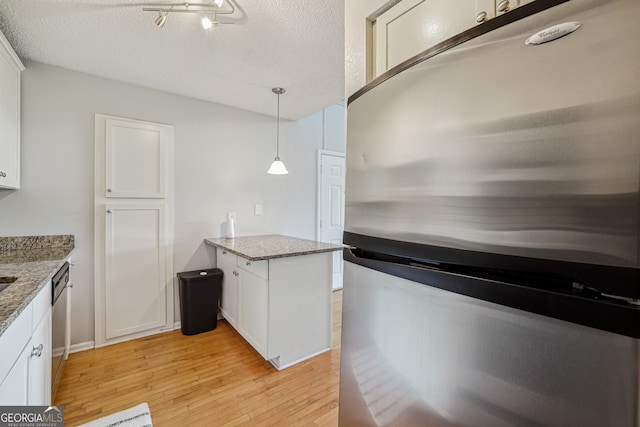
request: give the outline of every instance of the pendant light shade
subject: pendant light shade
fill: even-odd
[[[271,166],[267,172],[269,174],[274,174],[278,175],[289,174],[284,164],[280,159],[279,154],[279,104],[280,106],[279,99],[281,94],[285,92],[284,88],[277,87],[272,89],[272,92],[277,95],[277,119],[276,146],[276,155],[273,162]]]

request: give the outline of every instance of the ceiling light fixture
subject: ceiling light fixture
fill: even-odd
[[[143,7],[143,11],[158,12],[158,16],[155,20],[155,24],[162,29],[169,13],[193,13],[202,15],[201,23],[204,29],[209,29],[221,23],[217,21],[217,14],[229,15],[235,13],[235,8],[233,4],[233,0],[206,0],[204,1],[189,3],[166,3],[148,4]]]
[[[279,99],[281,94],[285,93],[285,89],[280,87],[272,88],[272,92],[277,95],[277,110],[276,143],[277,143],[276,156],[267,173],[279,175],[288,174],[288,172],[284,164],[280,159],[279,154],[279,124],[280,120],[279,117],[280,103]]]

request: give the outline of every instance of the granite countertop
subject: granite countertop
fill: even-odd
[[[232,238],[208,238],[204,240],[207,244],[227,250],[230,252],[243,257],[251,261],[255,261],[287,257],[342,250],[344,246],[281,235],[259,235],[257,236],[244,236]]]
[[[74,246],[74,236],[70,235],[54,236],[0,237],[0,276],[14,276],[19,279],[11,284],[4,290],[0,292],[0,336],[4,332],[53,276],[72,253]]]

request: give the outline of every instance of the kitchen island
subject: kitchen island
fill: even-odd
[[[332,337],[332,251],[342,250],[342,246],[279,235],[264,235],[230,238],[207,238],[204,242],[216,248],[217,267],[223,271],[222,295],[220,307],[222,315],[261,355],[279,370],[283,369],[331,349]]]

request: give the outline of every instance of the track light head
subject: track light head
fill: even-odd
[[[219,24],[216,19],[215,15],[212,16],[214,17],[204,16],[203,16],[201,21],[203,29],[207,30],[218,25]]]
[[[166,20],[167,14],[162,15],[160,12],[158,18],[156,18],[155,23],[158,27],[162,28],[164,25]]]

